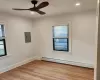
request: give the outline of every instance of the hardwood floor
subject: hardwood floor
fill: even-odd
[[[42,61],[35,61],[31,62],[27,64],[12,70],[4,73],[0,75],[0,80],[93,80],[93,71],[94,73],[93,69],[83,68],[69,65],[59,64],[50,62]]]

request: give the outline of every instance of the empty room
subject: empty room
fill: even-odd
[[[100,30],[99,27],[100,26],[99,21],[99,0],[47,0],[0,0],[0,80],[100,80],[100,69],[99,71],[100,66],[99,41]]]

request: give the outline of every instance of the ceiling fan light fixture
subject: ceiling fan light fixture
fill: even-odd
[[[79,2],[78,2],[74,5],[79,6],[82,4]]]
[[[33,11],[29,12],[33,15],[36,13]]]

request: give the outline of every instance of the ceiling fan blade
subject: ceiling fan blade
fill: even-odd
[[[29,9],[23,9],[13,8],[13,10],[31,10]]]
[[[45,7],[49,5],[49,3],[47,2],[43,2],[37,6],[37,9],[40,9]]]
[[[46,13],[42,11],[39,10],[37,11],[36,12],[42,15],[45,15]]]

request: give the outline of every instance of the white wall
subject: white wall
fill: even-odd
[[[36,57],[45,57],[57,59],[66,60],[71,61],[84,63],[89,64],[93,64],[94,62],[95,44],[95,39],[96,21],[95,17],[96,17],[95,11],[89,11],[91,12],[86,12],[71,14],[56,16],[42,18],[34,20],[33,19],[33,23],[31,19],[10,15],[4,14],[5,13],[0,13],[0,24],[4,24],[5,26],[6,31],[6,35],[7,53],[8,55],[4,57],[0,57],[0,72],[5,71],[12,66],[15,65],[20,62],[26,61],[30,59],[32,59]],[[52,42],[52,26],[57,25],[66,25],[69,21],[71,22],[70,26],[72,29],[71,34],[72,32],[72,36],[70,36],[72,40],[71,41],[72,48],[70,53],[64,52],[57,52],[53,51]],[[24,32],[28,32],[28,31],[32,32],[32,42],[26,44],[24,38]]]
[[[89,11],[87,12],[83,12],[71,14],[66,14],[57,16],[53,16],[49,17],[41,18],[34,20],[33,25],[35,28],[36,33],[34,34],[37,34],[37,39],[38,45],[36,47],[39,52],[37,53],[39,53],[41,57],[45,57],[50,58],[58,59],[71,61],[83,63],[94,65],[95,46],[95,39],[96,23],[96,12],[94,11]],[[69,52],[61,52],[53,51],[52,38],[52,26],[57,25],[65,25],[69,22],[71,22],[70,26],[72,29],[72,36],[69,36],[72,38],[71,43],[72,46],[70,54]]]
[[[97,21],[96,19],[97,25],[97,29],[96,30],[97,34],[96,39],[96,52],[97,50],[96,54],[97,53],[96,56],[95,63],[96,61],[95,70],[94,78],[95,76],[94,80],[100,80],[100,0],[98,0],[97,7],[97,19],[96,17]]]
[[[35,48],[35,41],[34,36],[35,36],[32,31],[33,27],[32,26],[32,20],[30,19],[20,17],[11,15],[7,15],[2,13],[0,13],[0,24],[4,24],[5,26],[6,34],[6,38],[7,52],[7,56],[3,57],[0,57],[0,72],[4,71],[2,70],[7,70],[8,67],[9,69],[11,65],[13,67],[14,65],[18,66],[15,64],[22,62],[26,60],[31,59],[36,56],[35,51],[36,51]],[[32,37],[32,42],[30,43],[25,43],[24,34],[24,32],[32,32],[33,36]]]

